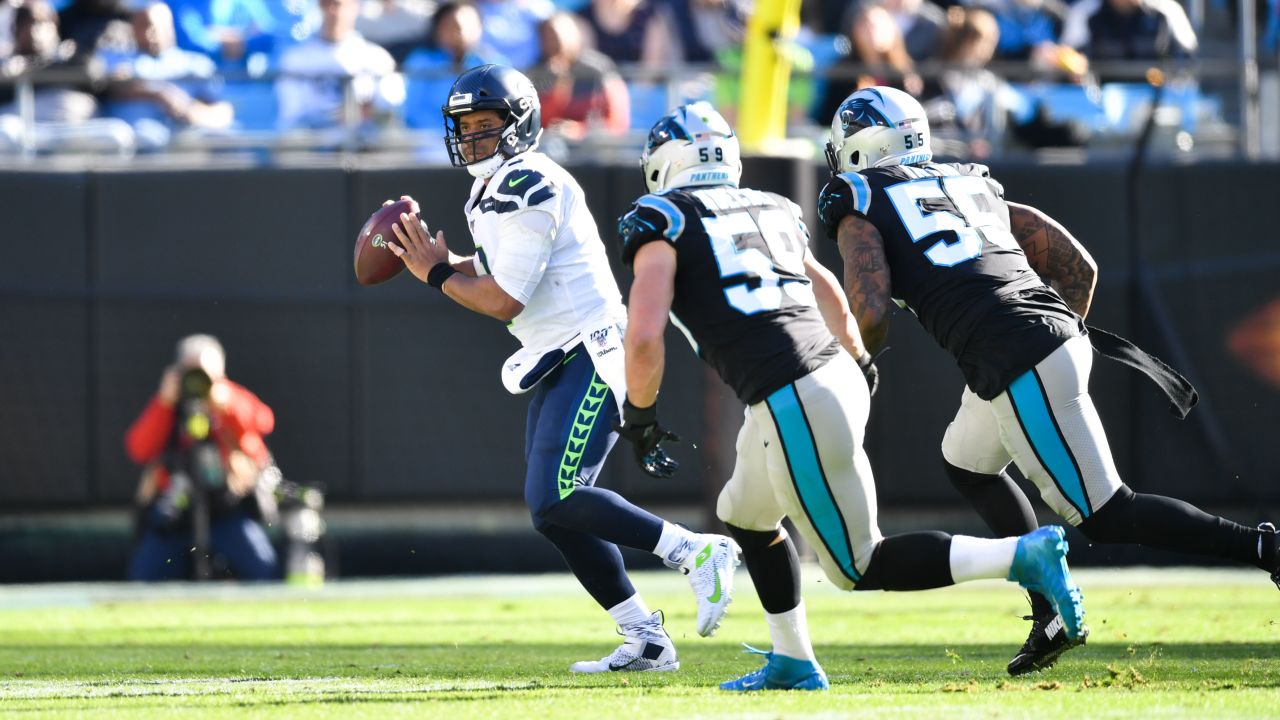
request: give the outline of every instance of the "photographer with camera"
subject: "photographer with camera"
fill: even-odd
[[[135,498],[138,506],[138,541],[127,572],[130,580],[209,579],[213,557],[221,557],[233,575],[242,580],[279,579],[280,572],[276,554],[255,516],[255,491],[262,471],[271,466],[271,457],[262,437],[274,428],[274,413],[256,395],[225,377],[225,353],[219,341],[210,335],[191,335],[178,342],[175,363],[164,370],[159,390],[126,433],[125,444],[130,458],[145,467]]]

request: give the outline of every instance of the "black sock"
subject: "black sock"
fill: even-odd
[[[907,591],[928,589],[948,586],[954,584],[950,569],[950,553],[951,535],[935,531],[921,531],[884,538],[877,547],[865,573],[855,586],[855,590],[876,590]]]
[[[762,532],[748,530],[728,525],[729,532],[743,551],[743,558],[763,608],[770,614],[777,614],[789,611],[797,607],[801,599],[798,555],[794,544],[788,535],[782,542],[775,542],[782,530]]]
[[[1164,550],[1211,555],[1253,565],[1269,571],[1275,571],[1274,549],[1270,554],[1263,546],[1263,557],[1259,557],[1259,541],[1274,543],[1274,536],[1267,538],[1261,531],[1204,512],[1184,501],[1163,496],[1136,493],[1124,485],[1108,502],[1077,526],[1091,541],[1105,543],[1133,543]]]
[[[1029,500],[1021,489],[1005,471],[995,475],[977,473],[959,468],[944,460],[944,468],[953,485],[970,503],[997,537],[1019,536],[1038,529],[1038,522]],[[1054,615],[1050,601],[1039,593],[1031,592],[1030,597],[1033,615],[1040,617]]]
[[[616,546],[592,535],[552,525],[545,525],[538,530],[557,547],[570,569],[583,587],[606,611],[637,594],[627,575],[621,554]]]

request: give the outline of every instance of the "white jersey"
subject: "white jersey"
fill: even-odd
[[[626,311],[595,222],[584,201],[582,189],[569,173],[542,153],[525,152],[505,162],[487,182],[476,180],[465,209],[476,250],[474,266],[479,275],[492,275],[502,289],[525,306],[507,327],[526,349],[543,349],[563,345],[591,326],[609,322],[625,322]]]

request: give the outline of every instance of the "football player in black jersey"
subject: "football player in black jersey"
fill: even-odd
[[[1011,460],[1036,485],[1048,506],[1096,543],[1136,543],[1167,550],[1210,554],[1263,567],[1280,584],[1275,528],[1267,524],[1255,529],[1207,514],[1178,499],[1132,492],[1119,477],[1088,389],[1093,350],[1083,320],[1089,310],[1097,272],[1092,258],[1065,228],[1035,208],[1005,201],[1001,187],[982,165],[932,163],[928,123],[922,106],[905,92],[877,86],[853,93],[841,104],[833,121],[826,155],[834,175],[818,196],[819,214],[829,236],[837,240],[844,263],[845,292],[870,352],[880,348],[886,336],[891,299],[911,310],[927,331],[956,358],[967,383],[960,407],[941,444],[947,475],[997,535],[1019,534],[1037,527],[1028,499],[1005,471]],[[1047,601],[1033,593],[1033,626],[1027,642],[1007,667],[1015,675],[1049,667],[1066,650],[1084,640],[1068,638]]]
[[[1046,593],[1067,620],[1067,633],[1074,638],[1084,635],[1082,598],[1067,569],[1062,527],[1050,526],[1018,537],[990,540],[925,531],[884,538],[877,526],[874,482],[862,443],[872,384],[848,380],[861,370],[872,381],[870,360],[837,279],[813,258],[799,207],[779,195],[737,187],[741,169],[737,140],[727,122],[705,101],[680,107],[653,126],[641,159],[649,190],[620,221],[624,261],[634,269],[625,347],[627,390],[620,433],[634,444],[642,466],[668,463],[661,444],[673,437],[657,421],[656,401],[664,366],[663,334],[671,314],[702,357],[749,407],[737,443],[737,465],[718,499],[717,512],[739,544],[766,612],[773,647],[763,667],[720,686],[725,690],[826,689],[828,682],[813,653],[800,596],[796,552],[780,523],[788,515],[816,552],[828,579],[843,589],[920,590],[980,578],[1005,578]]]

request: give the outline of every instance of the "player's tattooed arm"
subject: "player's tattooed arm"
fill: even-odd
[[[881,235],[871,222],[861,216],[849,215],[841,219],[837,232],[838,245],[844,264],[844,288],[850,307],[856,317],[865,348],[873,354],[882,347],[887,335],[891,301],[890,276]]]
[[[1071,309],[1083,318],[1088,315],[1096,285],[1097,265],[1086,249],[1060,224],[1036,208],[1009,202],[1010,220],[1012,233],[1026,255],[1031,266],[1063,299]]]

